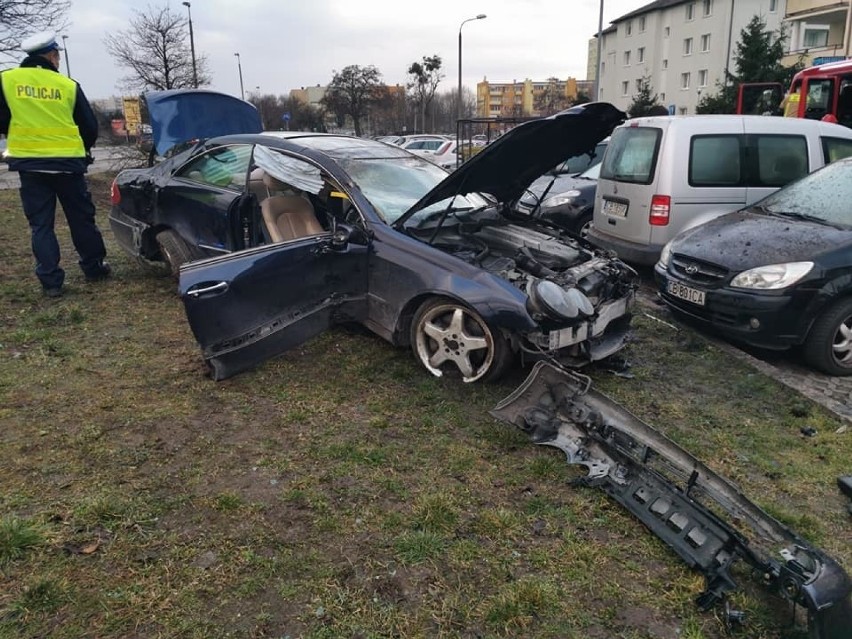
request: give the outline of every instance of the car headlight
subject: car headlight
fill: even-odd
[[[588,317],[594,314],[595,310],[593,305],[586,295],[576,288],[564,289],[553,281],[547,280],[537,280],[531,288],[530,297],[534,310],[556,319],[571,320],[581,317]]]
[[[671,241],[666,243],[662,249],[659,260],[659,264],[665,269],[667,269],[671,258],[672,251],[671,247],[672,243]]]
[[[547,198],[543,201],[541,207],[544,208],[552,208],[573,203],[574,198],[578,197],[582,194],[577,190],[571,190],[554,195]]]
[[[760,266],[743,272],[734,277],[731,283],[732,287],[748,289],[773,290],[783,289],[797,282],[811,271],[814,263],[808,262],[798,262]]]

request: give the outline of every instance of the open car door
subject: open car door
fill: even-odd
[[[224,379],[297,346],[325,330],[336,321],[362,321],[366,315],[367,269],[367,242],[350,241],[350,230],[339,226],[335,231],[276,244],[269,244],[209,260],[187,264],[181,268],[179,290],[191,328],[215,379]]]

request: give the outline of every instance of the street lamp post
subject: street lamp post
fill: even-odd
[[[458,42],[458,96],[457,94],[458,105],[457,112],[458,116],[458,120],[462,120],[462,39],[462,28],[464,24],[471,21],[484,19],[488,16],[484,14],[479,14],[476,16],[462,21],[459,27]]]
[[[238,63],[238,67],[240,83],[241,95],[241,99],[245,99],[243,82],[243,78],[241,66],[241,62],[240,53],[236,52],[238,53],[234,53],[234,56],[236,56]]]
[[[193,82],[194,88],[198,89],[198,81],[195,50],[194,45],[194,39],[193,26],[191,16],[191,2],[185,1],[181,3],[187,7],[190,37],[191,53],[193,73]]]
[[[63,47],[63,55],[65,59],[66,67],[66,72],[69,78],[71,77],[70,70],[70,65],[68,52],[67,45],[67,35],[62,35]]]
[[[603,24],[604,0],[600,0],[599,23],[597,37],[597,66],[595,75],[594,90],[594,95],[590,96],[592,101],[595,102],[600,101],[600,91],[602,62],[601,57],[602,56]]]

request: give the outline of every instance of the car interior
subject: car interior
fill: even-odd
[[[318,193],[311,193],[271,175],[261,167],[256,167],[251,172],[248,187],[259,207],[262,221],[261,236],[258,243],[271,243],[284,242],[322,234],[331,230],[332,220],[343,221],[343,212],[347,207],[343,204],[349,200],[344,193],[327,176],[323,175],[322,186]]]

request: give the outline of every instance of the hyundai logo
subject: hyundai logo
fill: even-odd
[[[695,275],[699,270],[699,269],[698,265],[694,264],[689,264],[689,265],[685,267],[685,272],[689,275]]]

